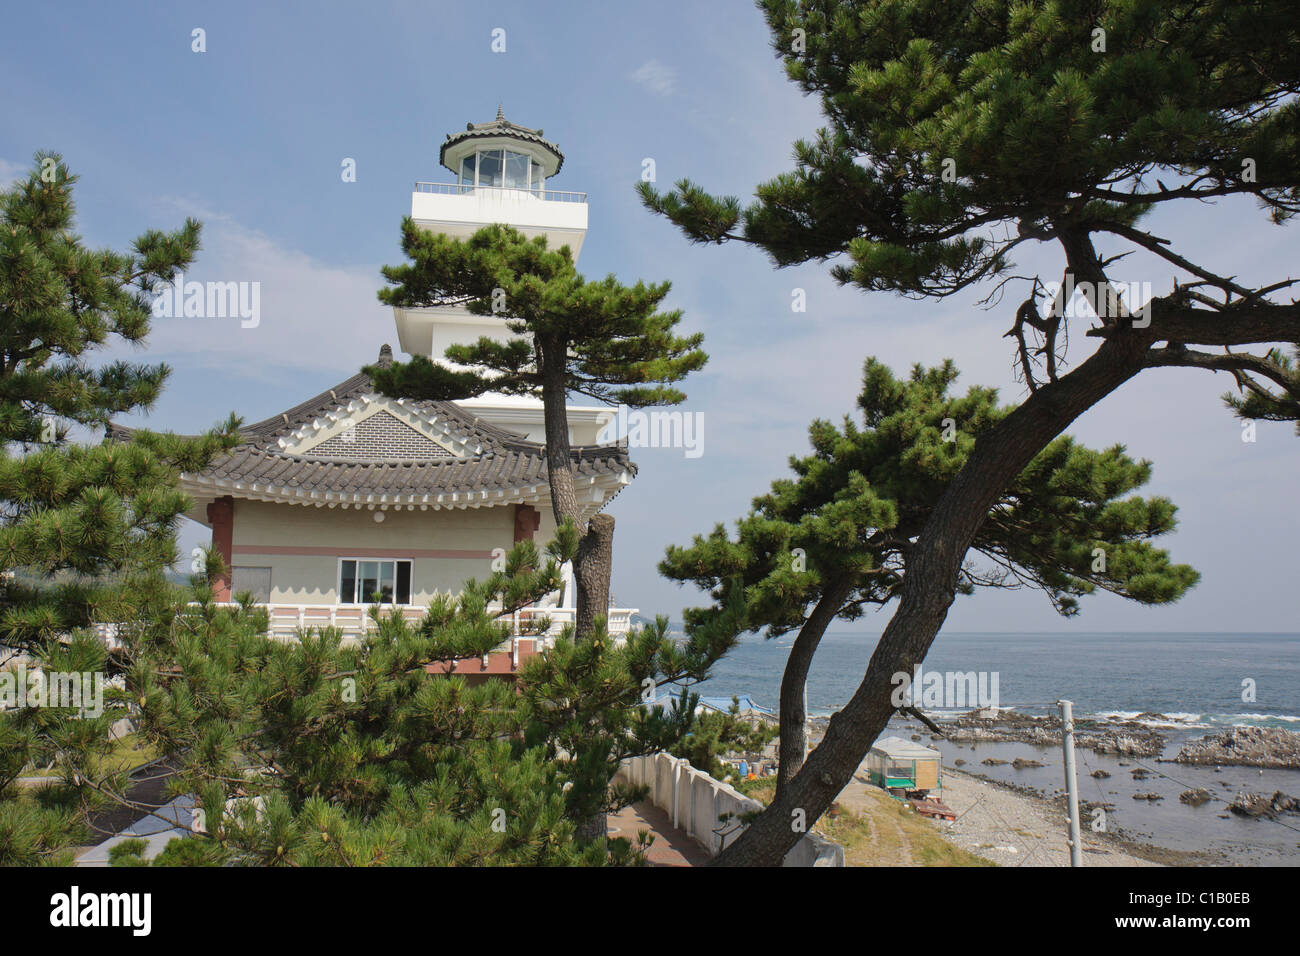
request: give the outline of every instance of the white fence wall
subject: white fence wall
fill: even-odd
[[[649,786],[651,790],[648,799],[672,818],[675,827],[691,836],[713,856],[735,841],[743,828],[736,823],[740,815],[763,809],[763,805],[690,765],[686,760],[661,754],[626,759],[616,779],[632,784]],[[783,863],[787,867],[844,865],[844,852],[841,846],[811,831],[788,853]],[[728,813],[735,815],[725,824],[719,817]]]

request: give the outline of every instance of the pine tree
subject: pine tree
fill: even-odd
[[[179,470],[199,468],[234,440],[235,421],[197,440],[141,431],[132,444],[75,444],[73,431],[103,429],[116,413],[147,410],[156,401],[168,374],[167,367],[116,361],[92,367],[94,352],[114,342],[142,343],[150,328],[151,300],[159,287],[192,261],[199,245],[200,224],[191,220],[174,232],[147,231],[127,253],[85,248],[74,231],[73,185],[76,180],[57,154],[39,153],[29,176],[0,192],[0,664],[7,665],[0,678],[7,708],[0,716],[0,863],[68,862],[73,844],[91,837],[92,814],[114,803],[126,779],[109,755],[114,745],[108,728],[128,711],[120,687],[106,686],[103,713],[31,698],[19,706],[36,673],[78,675],[80,694],[94,693],[94,680],[116,677],[121,661],[90,628],[111,623],[123,639],[168,598],[164,574],[176,559],[175,529],[189,502],[176,486]],[[18,781],[32,775],[54,779],[48,786],[29,786]]]
[[[400,308],[459,304],[475,315],[498,315],[513,338],[504,343],[485,337],[475,343],[449,347],[445,356],[457,369],[417,354],[410,362],[366,369],[381,392],[394,397],[446,400],[474,397],[487,392],[539,396],[543,402],[547,461],[552,506],[557,524],[571,520],[582,535],[574,566],[577,589],[577,635],[582,640],[594,633],[596,618],[607,614],[614,520],[603,512],[584,525],[576,491],[565,398],[571,392],[634,407],[679,404],[686,396],[673,385],[705,364],[701,334],[677,336],[680,311],[658,311],[670,288],[670,283],[622,285],[612,276],[590,282],[577,273],[568,247],[550,250],[544,236],[530,240],[508,226],[490,225],[464,241],[425,230],[408,217],[402,225],[402,247],[411,262],[382,270],[391,287],[379,291],[380,301]]]
[[[1012,282],[1025,281],[1027,296],[1011,317],[1009,336],[1028,397],[981,437],[911,543],[907,575],[896,608],[856,694],[829,724],[825,738],[798,776],[718,861],[725,864],[777,864],[799,837],[787,825],[794,807],[816,820],[845,785],[890,716],[890,676],[925,656],[955,596],[965,554],[1006,488],[1080,415],[1147,368],[1185,367],[1227,372],[1239,387],[1234,412],[1292,421],[1300,410],[1300,376],[1274,345],[1300,342],[1300,305],[1282,298],[1296,280],[1278,275],[1254,287],[1184,254],[1144,224],[1152,212],[1173,203],[1198,204],[1224,196],[1250,196],[1277,225],[1300,210],[1300,44],[1296,43],[1294,5],[1286,0],[1051,0],[951,3],[938,0],[762,0],[774,51],[797,86],[820,99],[827,125],[794,148],[795,168],[759,186],[753,203],[715,196],[686,179],[665,195],[641,183],[643,201],[699,243],[739,241],[756,245],[778,266],[831,259],[834,278],[867,291],[937,299],[994,280],[991,302]],[[1061,259],[1062,287],[1077,288],[1086,304],[1071,330],[1064,299],[1041,305],[1037,280],[1014,275],[1014,249],[1029,242],[1053,244]],[[1141,305],[1120,299],[1114,282],[1116,261],[1137,248],[1161,260],[1170,272],[1142,277],[1154,286],[1176,276],[1174,289]]]
[[[191,861],[230,865],[564,865],[605,862],[607,850],[574,842],[558,766],[522,743],[526,717],[514,687],[495,680],[472,686],[445,671],[457,660],[485,655],[509,636],[511,613],[559,586],[559,562],[577,546],[571,534],[543,556],[532,542],[521,542],[507,555],[506,568],[482,582],[469,581],[458,596],[436,598],[420,622],[411,624],[395,611],[371,607],[371,630],[361,641],[345,645],[338,629],[306,629],[291,643],[267,639],[265,611],[248,601],[235,609],[213,605],[206,579],[197,579],[190,601],[139,636],[127,683],[140,702],[140,735],[176,768],[168,784],[172,793],[197,795],[196,846],[172,851],[165,864],[182,852]],[[219,572],[220,557],[213,555],[208,575]]]
[[[720,759],[729,755],[761,752],[778,734],[777,728],[764,724],[753,725],[740,714],[739,697],[733,697],[727,712],[709,711],[697,711],[691,732],[672,748],[672,753],[718,780],[725,780],[734,770]]]
[[[578,646],[565,639],[521,668],[517,688],[497,680],[474,685],[446,672],[455,661],[486,654],[511,635],[511,614],[559,587],[561,564],[577,550],[576,532],[566,526],[542,555],[530,540],[515,544],[502,571],[433,602],[422,620],[412,625],[395,612],[371,607],[372,629],[358,644],[345,645],[336,629],[305,629],[293,643],[267,639],[265,611],[247,602],[235,609],[213,605],[206,578],[196,578],[194,592],[135,639],[127,690],[139,703],[139,734],[176,769],[168,784],[172,793],[198,795],[198,827],[185,847],[170,845],[158,862],[163,865],[588,865],[637,863],[641,856],[630,841],[581,832],[581,822],[644,797],[645,787],[609,787],[620,759],[673,746],[692,728],[690,712],[640,706],[647,687],[666,680],[701,677],[737,634],[734,620],[699,630],[682,646],[667,637],[665,621],[616,647],[602,632]],[[121,865],[140,864],[138,847],[121,851]],[[539,616],[528,627],[543,634],[550,623]],[[220,572],[220,557],[211,554],[208,576]]]
[[[688,547],[670,547],[659,569],[666,577],[710,590],[720,604],[686,612],[687,620],[701,625],[721,612],[721,602],[738,575],[745,588],[747,630],[777,637],[796,630],[781,684],[779,793],[807,759],[805,682],[819,642],[833,620],[852,621],[899,598],[908,574],[908,548],[980,437],[1010,414],[991,389],[971,388],[962,397],[948,394],[958,374],[950,362],[933,369],[917,368],[902,382],[875,359],[867,359],[859,402],[862,427],[846,417],[841,428],[820,419],[809,428],[813,454],[790,459],[795,478],[777,480],[737,525],[734,539],[721,524]],[[1119,446],[1098,452],[1061,436],[1044,449],[998,498],[969,547],[978,560],[968,560],[959,573],[956,591],[971,595],[981,588],[1030,588],[1042,590],[1063,617],[1078,613],[1078,598],[1102,588],[1146,605],[1174,602],[1196,583],[1199,575],[1187,565],[1176,565],[1149,540],[1174,530],[1176,509],[1167,499],[1130,496],[1149,479],[1151,464],[1130,460]]]
[[[657,703],[657,687],[672,684],[690,685],[707,679],[710,667],[734,644],[741,630],[742,610],[739,588],[722,586],[716,614],[706,621],[688,626],[686,641],[679,642],[670,635],[666,617],[632,632],[623,643],[614,643],[599,620],[591,636],[578,642],[562,635],[551,649],[529,664],[521,678],[521,694],[530,714],[526,738],[544,747],[548,760],[563,759],[570,818],[577,822],[579,837],[598,842],[604,840],[606,815],[644,798],[647,788],[612,784],[621,763],[628,758],[675,750],[697,729],[696,696],[688,691],[667,706]]]

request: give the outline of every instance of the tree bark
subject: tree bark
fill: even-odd
[[[585,530],[580,523],[567,417],[565,378],[566,347],[563,341],[537,342],[540,366],[548,479],[553,512],[558,525],[567,517],[574,522],[580,534]]]
[[[559,338],[537,342],[541,375],[548,477],[553,512],[557,525],[567,518],[572,520],[580,536],[579,547],[573,561],[576,588],[575,641],[590,637],[596,616],[607,616],[612,565],[612,540],[614,519],[607,515],[596,515],[603,520],[599,531],[583,522],[578,504],[567,417],[565,370],[567,359],[567,343]]]
[[[586,532],[580,540],[575,565],[575,576],[577,595],[576,629],[579,639],[589,635],[595,630],[597,618],[608,618],[610,582],[612,570],[612,541],[616,519],[606,513],[599,513],[591,518]]]
[[[1126,329],[1114,332],[1091,357],[1069,374],[1040,388],[1002,422],[978,440],[969,459],[935,507],[911,551],[899,605],[872,656],[865,677],[849,703],[830,722],[825,737],[798,774],[733,844],[714,860],[715,865],[778,866],[849,781],[892,714],[891,676],[899,671],[910,673],[924,658],[954,598],[957,576],[969,545],[999,495],[1030,461],[1074,420],[1141,370],[1154,337],[1144,332]]]
[[[808,754],[806,685],[808,672],[821,638],[853,588],[847,581],[837,580],[828,583],[821,599],[801,628],[788,656],[780,690],[779,735],[779,756],[776,790],[778,796],[803,766]]]

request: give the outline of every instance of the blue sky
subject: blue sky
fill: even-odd
[[[654,568],[665,547],[739,516],[806,444],[807,423],[852,410],[864,357],[875,355],[899,369],[952,357],[963,371],[962,383],[997,385],[1008,402],[1020,398],[1007,339],[1012,303],[984,312],[974,296],[924,304],[837,287],[818,264],[776,271],[756,249],[692,247],[670,226],[643,210],[633,190],[645,157],[654,158],[661,186],[686,175],[715,191],[748,195],[755,184],[790,167],[790,143],[819,126],[818,108],[785,79],[758,11],[740,0],[703,4],[301,4],[29,4],[9,12],[0,42],[0,83],[9,93],[0,132],[0,178],[22,173],[38,148],[57,149],[78,174],[79,229],[90,244],[122,247],[147,227],[175,227],[189,214],[205,222],[205,248],[188,279],[261,282],[262,324],[243,330],[236,319],[159,320],[145,354],[174,366],[170,388],[147,421],[150,426],[194,432],[235,411],[251,422],[289,407],[354,373],[395,337],[391,315],[375,298],[381,264],[399,262],[398,231],[415,180],[448,181],[436,157],[444,134],[491,119],[500,103],[509,119],[545,130],[567,156],[554,187],[589,193],[590,227],[580,263],[583,273],[674,282],[668,305],[685,311],[684,328],[704,331],[711,363],[686,383],[690,410],[705,414],[705,455],[693,460],[673,450],[640,450],[641,475],[611,508],[617,519],[614,590],[620,604],[675,616],[697,596],[657,577]],[[946,625],[952,630],[1295,630],[1293,557],[1300,521],[1295,504],[1300,445],[1289,426],[1261,424],[1252,445],[1217,399],[1231,381],[1191,369],[1150,371],[1088,413],[1071,431],[1093,446],[1120,443],[1156,464],[1150,492],[1168,495],[1180,506],[1181,529],[1166,541],[1177,558],[1202,570],[1202,585],[1175,607],[1146,609],[1106,595],[1086,600],[1080,618],[1065,623],[1032,591],[959,598]],[[1172,211],[1152,223],[1184,253],[1247,279],[1279,279],[1297,261],[1297,228],[1274,228],[1247,202]],[[1170,269],[1134,255],[1123,278],[1169,288]],[[1052,249],[1018,255],[1019,272],[1060,273]],[[807,313],[790,311],[794,288],[806,289]],[[345,157],[358,163],[355,184],[339,177]],[[506,53],[491,52],[492,30],[505,29]],[[191,52],[193,29],[206,31],[206,53]],[[875,634],[886,620],[875,615],[854,626]]]

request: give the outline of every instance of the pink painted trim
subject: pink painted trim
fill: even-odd
[[[371,558],[417,558],[490,559],[495,555],[492,551],[441,549],[405,549],[385,548],[323,547],[250,545],[237,545],[233,549],[235,555],[292,555]]]

